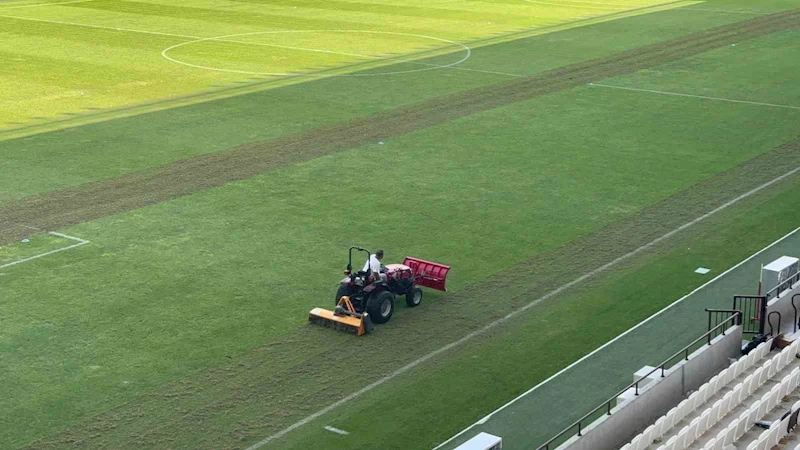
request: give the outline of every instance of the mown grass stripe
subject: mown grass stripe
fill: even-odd
[[[20,238],[19,223],[46,229],[56,229],[183,196],[317,157],[352,148],[383,138],[409,133],[480,112],[550,94],[602,79],[632,73],[645,68],[677,60],[736,42],[800,26],[800,10],[792,10],[715,28],[668,41],[549,71],[536,75],[445,96],[411,106],[266,142],[250,144],[226,151],[179,161],[164,167],[22,199],[0,208],[0,244]]]

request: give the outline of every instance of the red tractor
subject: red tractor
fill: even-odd
[[[402,264],[389,264],[381,269],[381,277],[377,280],[372,273],[361,271],[353,272],[352,255],[354,250],[365,253],[368,261],[372,254],[367,250],[353,245],[349,250],[348,264],[345,273],[346,277],[341,281],[335,296],[335,310],[331,312],[318,307],[310,312],[309,320],[326,324],[332,322],[360,335],[370,331],[371,322],[382,323],[389,321],[394,311],[396,295],[404,295],[408,307],[416,307],[421,303],[423,295],[420,285],[445,292],[445,284],[449,266],[410,257],[406,257]],[[368,317],[367,324],[363,323],[364,315]]]

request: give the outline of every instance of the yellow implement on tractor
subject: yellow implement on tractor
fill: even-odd
[[[373,326],[368,313],[357,313],[348,296],[343,296],[339,300],[333,312],[322,308],[315,308],[310,311],[309,316],[309,321],[315,323],[325,326],[330,326],[337,329],[355,334],[359,336],[372,331]]]

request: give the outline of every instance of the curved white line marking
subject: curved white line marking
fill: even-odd
[[[287,33],[359,33],[407,36],[433,40],[462,47],[465,54],[460,60],[446,65],[438,65],[420,64],[428,66],[424,68],[375,74],[343,74],[325,75],[329,77],[346,76],[352,77],[369,76],[383,76],[442,69],[458,65],[466,61],[471,55],[471,49],[465,45],[454,41],[425,35],[395,32],[351,30],[283,30],[279,31],[271,31],[244,33],[197,39],[168,47],[161,52],[161,56],[170,61],[185,66],[201,69],[221,72],[253,75],[276,76],[289,76],[298,74],[275,72],[259,72],[238,70],[198,65],[175,59],[167,54],[176,48],[207,41],[229,42],[250,45],[264,46],[294,50],[336,54],[381,60],[392,60],[396,58],[363,55],[337,52],[328,50],[286,46],[274,44],[258,43],[231,40],[228,38],[257,35]],[[398,61],[401,62],[416,63],[412,61]]]
[[[529,3],[560,7],[564,8],[585,9],[608,10],[618,10],[621,8],[629,8],[630,6],[615,5],[603,6],[586,6],[578,4],[571,4],[559,3],[536,0],[522,0]],[[592,3],[594,5],[598,4]]]

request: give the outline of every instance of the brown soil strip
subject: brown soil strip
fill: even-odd
[[[552,70],[533,76],[444,96],[414,105],[270,141],[249,144],[226,151],[183,160],[166,166],[108,180],[101,181],[22,199],[0,207],[0,245],[20,239],[28,233],[20,224],[53,230],[180,197],[328,154],[360,146],[377,140],[412,132],[473,114],[611,77],[632,73],[642,69],[674,61],[737,42],[800,26],[800,10],[792,10],[715,28],[660,43]]]
[[[79,448],[242,448],[278,431],[345,396],[354,387],[364,386],[434,350],[450,343],[546,293],[649,242],[777,176],[800,166],[800,136],[790,142],[734,168],[695,185],[594,233],[580,238],[498,274],[396,318],[366,338],[357,338],[316,326],[302,327],[279,342],[271,343],[232,360],[228,365],[204,370],[88,420],[50,438],[32,443],[26,449]],[[650,252],[667,251],[675,243],[665,242]],[[540,331],[558,337],[557,330],[549,330],[545,320]],[[434,371],[443,362],[429,361],[424,365]],[[754,197],[738,207],[751,207],[760,200]],[[690,229],[670,241],[684,238],[696,229]],[[595,280],[589,280],[575,289],[587,289]],[[501,330],[496,329],[480,339],[487,339]],[[403,351],[385,351],[401,345]],[[498,298],[502,298],[502,308],[498,308]]]

